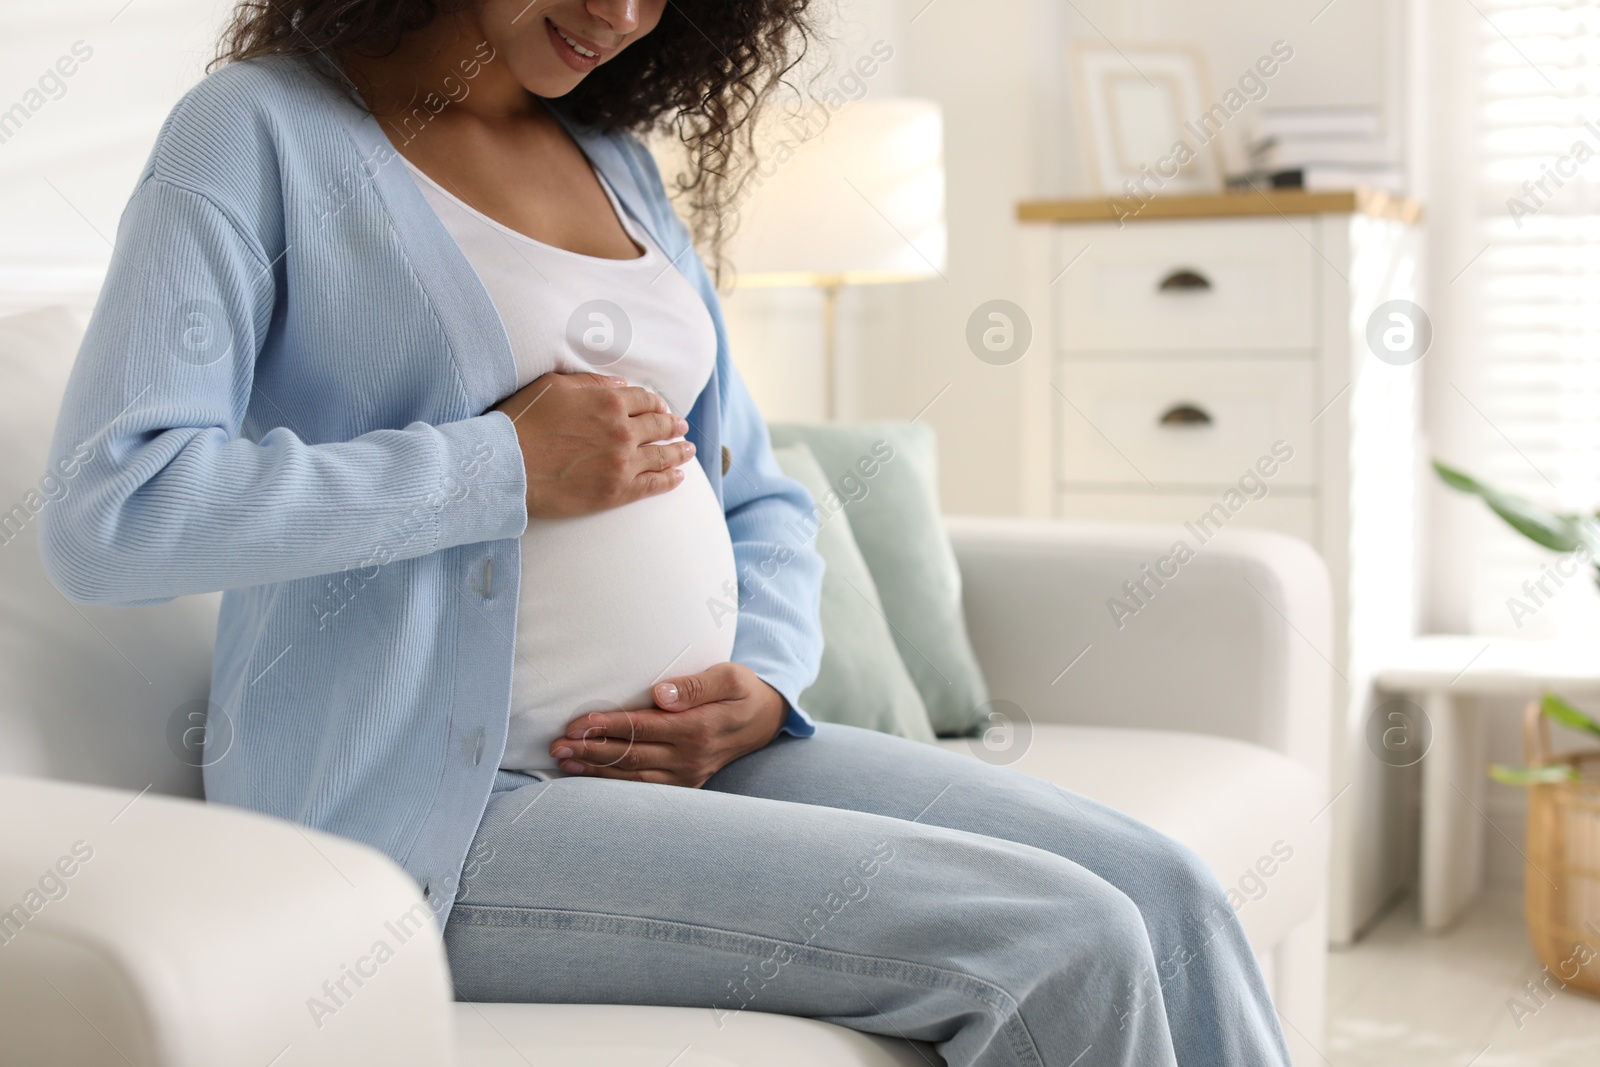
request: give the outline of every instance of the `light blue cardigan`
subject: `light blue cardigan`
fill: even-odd
[[[71,377],[51,451],[51,468],[88,442],[94,451],[41,519],[41,550],[52,581],[74,602],[131,605],[224,589],[214,660],[205,775],[207,799],[265,812],[371,844],[394,858],[418,880],[443,923],[501,756],[507,732],[526,482],[512,421],[488,408],[516,389],[512,350],[491,300],[372,118],[302,60],[269,58],[230,65],[207,77],[173,109],[120,223],[113,262]],[[805,489],[778,472],[763,422],[732,363],[714,286],[668,200],[652,158],[634,137],[568,126],[592,164],[701,294],[715,322],[718,350],[712,379],[687,415],[698,458],[723,504],[741,578],[734,660],[750,667],[790,703],[785,729],[804,736],[813,730],[797,699],[819,669],[821,561],[802,532],[814,504]]]

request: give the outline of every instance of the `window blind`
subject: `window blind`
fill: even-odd
[[[1485,479],[1551,505],[1592,513],[1600,506],[1600,198],[1595,185],[1600,159],[1600,4],[1477,0],[1473,115],[1473,176],[1477,258],[1463,270],[1459,283],[1469,287],[1468,320],[1460,337],[1475,373],[1451,387],[1476,410],[1482,450],[1476,467]],[[1473,623],[1478,632],[1527,636],[1600,636],[1600,597],[1595,596],[1588,565],[1558,584],[1545,570],[1557,559],[1507,530],[1481,538],[1472,596]]]

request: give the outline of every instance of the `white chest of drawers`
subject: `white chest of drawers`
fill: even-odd
[[[1414,204],[1377,196],[1283,192],[1155,199],[1134,219],[1114,221],[1105,200],[1024,203],[1026,274],[1033,282],[1023,301],[1035,329],[1030,351],[1021,362],[1026,493],[1030,511],[1064,517],[1180,523],[1196,552],[1213,530],[1233,525],[1273,529],[1304,539],[1321,551],[1335,582],[1336,648],[1319,649],[1336,669],[1330,776],[1334,859],[1330,925],[1335,943],[1348,943],[1403,883],[1406,851],[1394,817],[1403,780],[1368,749],[1365,732],[1374,707],[1372,677],[1384,649],[1415,633],[1414,516],[1420,452],[1416,443],[1418,366],[1376,356],[1368,341],[1369,319],[1388,300],[1417,300],[1420,240]]]

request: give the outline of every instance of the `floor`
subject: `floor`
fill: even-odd
[[[1525,936],[1520,892],[1500,890],[1484,894],[1452,932],[1438,937],[1425,936],[1419,928],[1414,901],[1403,901],[1351,950],[1335,952],[1330,959],[1328,1036],[1323,1056],[1334,1067],[1595,1067],[1600,1064],[1600,998],[1560,991],[1541,1007],[1522,988],[1524,982],[1542,977],[1542,968]],[[1508,1003],[1515,996],[1531,1012],[1514,1015]]]

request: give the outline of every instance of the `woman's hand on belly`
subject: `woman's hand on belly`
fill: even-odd
[[[685,477],[679,467],[693,457],[696,448],[687,441],[651,444],[687,433],[687,422],[671,413],[664,399],[648,390],[627,385],[624,379],[599,374],[548,372],[489,409],[505,412],[514,422],[526,474],[529,518],[564,518],[603,511],[671,490]]]
[[[658,708],[628,712],[590,713],[572,721],[565,736],[552,743],[549,751],[566,773],[667,784],[698,788],[727,763],[767,745],[776,735],[786,716],[785,699],[744,665],[721,663],[701,673],[657,683],[653,691]]]

